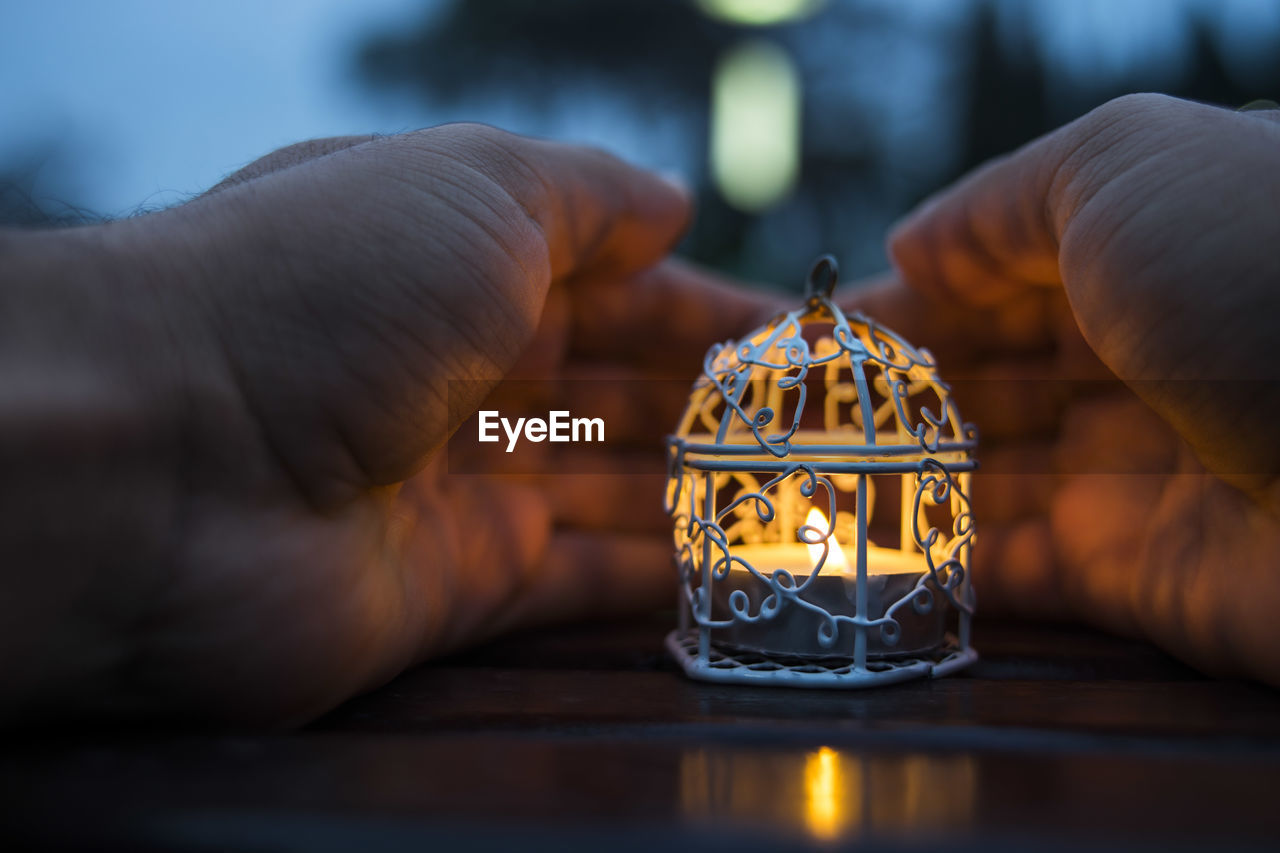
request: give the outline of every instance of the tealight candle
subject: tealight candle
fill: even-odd
[[[797,542],[748,544],[733,547],[732,556],[750,565],[759,574],[771,579],[779,570],[790,575],[799,591],[798,597],[832,615],[853,618],[857,612],[858,590],[857,573],[832,532],[825,562],[822,545]],[[784,607],[774,618],[755,621],[735,620],[733,624],[712,633],[717,641],[736,650],[802,657],[854,656],[856,637],[849,624],[836,622],[836,635],[829,645],[823,643],[818,629],[825,618],[820,612],[800,607]],[[892,604],[912,592],[929,569],[924,555],[868,545],[865,590],[868,619],[880,619]],[[908,606],[898,617],[894,644],[885,643],[879,631],[868,632],[867,653],[901,657],[927,651],[942,643],[945,627],[946,606],[936,606],[937,596],[930,590],[928,612],[920,613]],[[732,613],[729,598],[739,589],[746,597],[746,613],[757,614],[776,590],[735,560],[725,578],[714,589],[712,618]],[[827,531],[829,525],[822,511],[812,507],[804,523],[813,530]],[[821,562],[817,577],[810,577]]]

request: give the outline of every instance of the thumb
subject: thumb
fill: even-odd
[[[1158,95],[1130,95],[1110,102],[1075,122],[987,166],[926,205],[891,235],[891,252],[908,284],[961,303],[994,306],[1037,284],[1062,284],[1083,338],[1107,366],[1184,437],[1211,470],[1251,493],[1274,488],[1280,457],[1267,427],[1280,412],[1269,330],[1258,309],[1271,304],[1280,262],[1269,248],[1280,241],[1280,219],[1272,215],[1280,189],[1276,167],[1280,128],[1272,120]]]
[[[1023,293],[1029,285],[1066,285],[1069,297],[1077,305],[1088,259],[1097,255],[1108,234],[1135,205],[1151,201],[1152,192],[1135,198],[1135,172],[1191,136],[1189,125],[1230,115],[1224,111],[1160,95],[1129,95],[1109,102],[1077,120],[975,170],[953,186],[928,199],[893,229],[889,239],[890,254],[908,284],[922,291],[938,294],[967,305],[993,306]],[[1175,175],[1154,175],[1147,169],[1148,190],[1158,188]],[[1123,179],[1129,192],[1119,193],[1111,188]]]
[[[557,278],[626,275],[660,260],[682,232],[690,214],[689,196],[675,185],[599,151],[525,138],[480,125],[452,125],[335,147],[324,155],[268,170],[161,215],[151,230],[162,233],[165,252],[181,246],[175,280],[203,272],[208,321],[264,438],[293,480],[321,505],[347,498],[354,490],[399,482],[412,475],[513,364],[538,326],[548,288]]]

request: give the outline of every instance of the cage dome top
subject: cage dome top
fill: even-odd
[[[962,420],[948,385],[940,379],[933,355],[860,313],[845,313],[832,299],[838,273],[835,259],[826,255],[816,262],[807,279],[805,304],[778,316],[741,339],[711,346],[675,435],[685,455],[783,460],[842,460],[847,471],[889,456],[907,464],[927,456],[942,460],[967,458],[977,446],[976,428]]]

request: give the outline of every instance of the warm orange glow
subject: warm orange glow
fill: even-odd
[[[843,808],[844,788],[838,754],[830,748],[825,746],[805,756],[804,776],[806,815],[806,821],[810,832],[815,839],[828,840],[838,838],[844,829],[845,815]]]
[[[823,567],[824,571],[848,575],[852,573],[849,563],[833,532],[827,542],[830,549]],[[829,529],[830,525],[825,515],[817,507],[810,509],[806,519],[806,525],[824,533]],[[807,544],[810,556],[813,565],[817,565],[818,560],[822,558],[823,544]]]
[[[847,841],[891,835],[927,839],[971,825],[976,816],[978,763],[972,755],[941,755],[902,753],[868,754],[844,751],[825,746],[810,750],[718,746],[689,750],[680,755],[680,806],[684,816],[720,825],[731,822],[805,834],[818,842]]]

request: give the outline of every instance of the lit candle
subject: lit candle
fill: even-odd
[[[760,543],[730,546],[730,554],[748,563],[760,575],[772,579],[779,570],[790,574],[796,587],[806,587],[795,595],[802,601],[819,606],[834,616],[854,618],[857,610],[856,570],[832,531],[827,541],[828,553],[816,577],[810,578],[823,556],[823,542]],[[855,631],[850,623],[840,621],[835,639],[828,647],[819,640],[819,626],[827,620],[819,613],[793,601],[786,601],[772,617],[753,620],[738,617],[730,627],[717,629],[717,641],[747,651],[814,657],[852,655]],[[887,608],[911,592],[929,570],[923,553],[882,548],[867,542],[867,619],[883,618]],[[868,651],[884,655],[914,654],[936,646],[944,637],[946,608],[943,596],[931,590],[932,608],[921,614],[909,603],[892,614],[898,626],[895,642],[888,642],[877,627],[868,630]],[[729,618],[731,594],[739,590],[746,596],[748,618],[759,613],[775,590],[773,585],[756,577],[736,559],[725,577],[713,583],[713,619]],[[826,517],[818,508],[810,509],[804,524],[824,534],[831,529]]]

